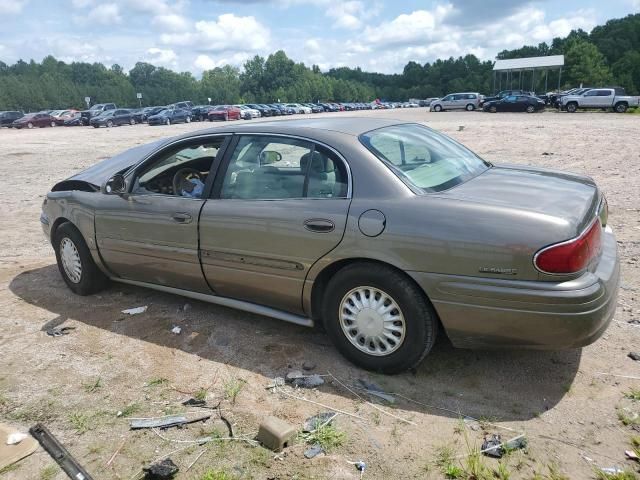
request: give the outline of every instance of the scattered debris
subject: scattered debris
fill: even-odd
[[[308,371],[314,370],[316,368],[316,364],[312,362],[308,361],[305,361],[302,366],[303,370]]]
[[[193,398],[189,398],[189,399],[182,402],[183,407],[184,406],[191,406],[198,407],[205,406],[206,404],[206,400],[200,400]]]
[[[310,417],[305,420],[303,428],[303,432],[311,432],[315,430],[320,426],[329,425],[338,414],[335,412],[324,412]]]
[[[183,312],[187,312],[187,311],[191,310],[192,306],[188,303],[186,303],[182,308]]]
[[[377,397],[389,403],[395,403],[395,396],[385,393],[383,389],[374,383],[370,383],[362,379],[358,379],[358,383],[361,385],[362,389],[366,391],[368,395]]]
[[[463,125],[459,126],[458,127],[458,131],[463,131],[465,127],[466,126],[461,126]]]
[[[266,387],[264,388],[269,389],[273,389],[279,387],[281,387],[285,385],[285,379],[282,377],[275,377],[272,381],[272,383]]]
[[[66,449],[48,430],[43,424],[37,424],[29,429],[29,433],[33,436],[69,477],[76,480],[93,480],[89,474],[71,455]]]
[[[359,461],[354,462],[350,461],[346,461],[349,463],[355,466],[356,468],[360,473],[360,478],[363,478],[363,475],[366,468],[366,463],[361,460]]]
[[[294,371],[288,373],[285,378],[286,383],[291,383],[293,386],[301,388],[314,388],[325,383],[321,376],[317,374],[309,375],[305,375],[299,371]]]
[[[77,327],[54,327],[56,328],[51,328],[46,330],[46,334],[49,336],[56,337],[67,335],[73,330]]]
[[[612,475],[621,474],[625,472],[621,469],[616,467],[605,467],[599,469],[604,473],[608,475]]]
[[[633,451],[629,450],[627,450],[624,452],[627,457],[628,458],[632,460],[639,461],[640,461],[640,457]]]
[[[178,326],[174,326],[171,330],[172,333],[177,335],[181,334],[182,328]]]
[[[124,446],[125,443],[127,439],[126,436],[122,441],[118,448],[116,450],[105,464],[105,467],[108,467],[114,460]]]
[[[500,435],[493,434],[488,440],[485,436],[481,449],[481,453],[494,458],[501,458],[507,451],[526,448],[527,444],[526,438],[523,434],[513,438],[503,444]]]
[[[13,464],[30,455],[37,450],[38,446],[37,442],[32,438],[27,438],[17,443],[10,444],[8,440],[11,436],[19,432],[12,428],[4,424],[0,424],[0,472],[6,467]]]
[[[500,458],[503,456],[502,443],[499,435],[493,434],[489,440],[485,437],[481,447],[481,451],[487,456],[495,458]]]
[[[136,307],[128,309],[122,310],[121,313],[129,315],[135,315],[143,313],[147,311],[148,307],[149,306],[144,306]]]
[[[152,480],[167,480],[173,478],[175,474],[180,470],[175,463],[169,458],[167,458],[151,465],[142,469],[145,473],[145,479]]]
[[[206,451],[206,449],[203,449],[194,460],[187,468],[185,471],[185,473],[189,471],[201,457]]]
[[[28,435],[24,433],[20,432],[15,432],[10,434],[9,434],[6,441],[6,445],[17,445],[28,437]]]
[[[130,418],[130,428],[135,429],[156,428],[165,429],[173,427],[179,427],[188,424],[208,420],[211,416],[210,414],[194,418],[188,418],[183,415],[171,415],[162,417],[150,418]]]
[[[324,451],[320,445],[316,444],[304,451],[304,455],[306,459],[311,459],[315,457],[321,453],[324,453]]]
[[[640,353],[636,352],[629,352],[628,357],[635,361],[640,361]]]
[[[296,434],[296,430],[293,426],[282,420],[276,417],[271,416],[266,418],[260,423],[257,440],[266,447],[274,451],[278,452],[287,447]]]
[[[545,156],[550,156],[555,154],[552,152],[543,152],[542,155]]]

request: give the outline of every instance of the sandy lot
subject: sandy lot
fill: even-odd
[[[460,141],[490,161],[540,165],[592,175],[609,197],[610,221],[619,241],[623,279],[615,320],[600,341],[584,349],[559,352],[469,351],[453,349],[443,336],[417,372],[390,377],[372,375],[350,365],[337,353],[324,334],[262,317],[134,287],[115,285],[95,297],[75,297],[60,279],[52,250],[42,235],[38,219],[43,196],[55,182],[124,149],[159,138],[211,126],[199,124],[153,127],[145,125],[107,129],[65,128],[0,132],[0,421],[24,429],[43,421],[96,479],[131,479],[146,464],[169,453],[181,470],[176,478],[213,479],[242,478],[269,479],[356,479],[361,475],[351,463],[362,459],[367,465],[363,479],[445,478],[437,463],[450,453],[461,468],[469,468],[468,454],[479,447],[484,434],[501,433],[505,439],[525,431],[530,445],[505,457],[501,462],[512,478],[594,478],[597,467],[639,468],[624,457],[633,435],[640,435],[640,402],[625,397],[633,388],[640,391],[640,380],[606,375],[600,373],[640,377],[640,363],[627,358],[627,352],[640,349],[640,320],[640,152],[637,148],[640,116],[603,113],[484,114],[480,113],[433,113],[417,109],[358,113],[424,122]],[[300,428],[305,418],[324,410],[321,406],[265,389],[272,379],[306,363],[315,364],[314,373],[335,375],[317,390],[284,391],[353,414],[336,417],[335,428],[344,434],[344,444],[311,460],[305,459],[303,439],[279,456],[243,441],[217,441],[203,445],[174,442],[212,435],[227,436],[224,423],[215,419],[162,433],[163,438],[150,431],[130,431],[124,415],[141,417],[195,411],[179,404],[197,392],[215,406],[220,400],[222,412],[233,424],[236,437],[253,438],[262,417],[274,414]],[[66,479],[43,449],[0,473],[2,479]],[[352,385],[363,378],[420,403],[398,398],[394,405],[368,404],[340,384]],[[56,325],[76,327],[67,337],[50,338],[41,330]],[[119,313],[123,309],[148,304],[147,313],[130,317]],[[481,457],[489,473],[499,468],[498,461]],[[483,420],[479,425],[459,421],[466,415]],[[183,328],[179,336],[169,332],[174,325]],[[623,425],[618,416],[626,417],[632,425]]]

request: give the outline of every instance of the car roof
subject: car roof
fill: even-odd
[[[394,125],[410,123],[405,121],[399,120],[370,117],[356,117],[334,118],[289,119],[285,120],[257,122],[252,124],[234,125],[215,128],[211,128],[204,131],[194,132],[195,135],[200,135],[204,133],[222,133],[226,132],[249,133],[273,133],[290,134],[294,135],[303,133],[308,134],[311,129],[337,132],[353,136],[357,136],[363,133],[380,128]]]

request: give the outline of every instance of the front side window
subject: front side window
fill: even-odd
[[[404,182],[426,193],[443,191],[465,182],[489,169],[489,164],[455,141],[424,126],[415,124],[405,124],[378,129],[361,135],[360,139],[364,146],[381,160]]]
[[[219,196],[224,199],[248,199],[257,200],[307,198],[344,198],[347,194],[347,174],[345,165],[334,153],[323,147],[304,140],[280,137],[246,135],[240,138],[227,167]]]
[[[584,96],[596,96],[598,95],[598,91],[596,90],[590,90],[585,93]]]
[[[191,198],[202,198],[206,181],[216,156],[221,148],[225,138],[221,136],[187,146],[174,147],[160,153],[158,157],[153,161],[138,175],[133,184],[132,193],[139,195],[159,194]]]

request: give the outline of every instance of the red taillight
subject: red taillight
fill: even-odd
[[[540,251],[535,257],[534,261],[537,268],[541,271],[546,273],[561,274],[567,274],[579,272],[587,267],[592,260],[600,255],[601,247],[601,224],[598,218],[590,228],[577,238],[569,241],[547,247]]]

